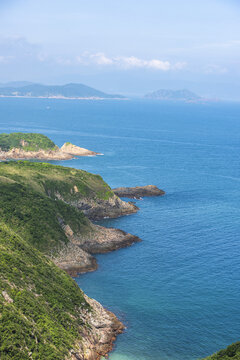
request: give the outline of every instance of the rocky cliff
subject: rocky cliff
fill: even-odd
[[[159,196],[161,196],[165,194],[165,192],[154,185],[146,185],[146,186],[126,187],[121,187],[113,189],[111,190],[115,193],[114,194],[120,197],[134,198],[137,199],[144,197]]]

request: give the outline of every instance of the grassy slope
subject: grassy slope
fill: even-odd
[[[84,299],[82,292],[73,280],[64,272],[56,267],[53,263],[5,225],[0,224],[0,262],[1,266],[0,277],[0,360],[7,360],[14,359],[23,360],[27,359],[62,360],[80,336],[81,327],[86,325],[81,318],[82,311],[91,309]]]
[[[207,360],[240,360],[240,342],[237,342],[230,345],[225,349],[221,350],[218,352],[204,359]]]
[[[68,240],[60,224],[62,222],[69,225],[75,233],[85,233],[92,230],[90,222],[83,214],[82,212],[58,199],[54,195],[56,192],[66,199],[75,198],[88,197],[92,199],[103,198],[107,198],[113,195],[108,185],[97,175],[90,174],[84,171],[47,164],[23,161],[15,162],[0,162],[0,217],[2,221],[24,238],[35,247],[46,254],[51,254],[60,248],[62,244],[67,242]],[[77,186],[78,192],[74,192]]]
[[[47,136],[41,134],[33,133],[15,133],[7,134],[4,133],[0,134],[0,148],[4,151],[8,151],[14,148],[19,148],[28,151],[49,150],[53,150],[57,147],[56,146]],[[25,142],[24,147],[22,141],[24,141]]]
[[[85,171],[66,167],[53,165],[46,163],[41,163],[25,161],[12,161],[8,162],[4,162],[0,163],[0,175],[4,176],[11,179],[28,186],[45,195],[46,194],[54,199],[56,198],[55,193],[57,192],[67,200],[85,197],[93,199],[108,199],[114,195],[110,188],[103,180],[101,176],[92,174]]]

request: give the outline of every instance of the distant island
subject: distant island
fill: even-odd
[[[90,87],[83,84],[73,83],[62,85],[47,85],[24,82],[15,82],[4,84],[0,84],[0,97],[8,97],[41,98],[69,99],[90,99],[94,100],[111,99],[126,99],[124,96],[115,94],[108,94]]]
[[[184,89],[180,90],[173,90],[162,89],[149,93],[144,96],[144,98],[149,99],[154,99],[164,101],[173,101],[192,102],[197,102],[205,100],[205,99],[188,90]]]
[[[46,136],[42,134],[34,133],[22,133],[14,133],[6,134],[4,133],[0,134],[0,160],[13,159],[30,159],[53,160],[66,160],[71,159],[75,156],[92,156],[99,155],[99,153],[74,145],[69,142],[67,142],[60,148],[51,140]]]

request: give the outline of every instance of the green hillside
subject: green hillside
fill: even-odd
[[[93,230],[90,222],[81,211],[63,201],[64,196],[67,199],[86,196],[93,201],[113,196],[111,190],[100,176],[91,174],[84,171],[41,163],[34,163],[25,161],[0,163],[0,331],[0,360],[23,360],[27,359],[42,360],[64,360],[69,352],[77,342],[81,341],[81,334],[88,334],[89,324],[85,321],[84,313],[92,310],[85,300],[82,292],[73,280],[63,271],[54,265],[47,255],[52,255],[69,241],[62,228],[62,223],[69,224],[74,233],[84,234]],[[61,197],[55,197],[56,191]]]
[[[82,292],[74,281],[63,271],[58,268],[24,239],[11,230],[5,224],[0,224],[0,307],[0,360],[23,360],[27,359],[52,360],[63,360],[76,341],[81,339],[81,329],[88,326],[82,318],[83,310],[91,311],[90,307],[86,302]]]
[[[46,136],[41,134],[33,133],[13,133],[7,134],[4,133],[0,134],[0,147],[2,151],[8,151],[14,148],[17,148],[22,149],[25,151],[51,150],[57,149],[56,148],[56,146],[53,141],[52,141]]]
[[[221,350],[218,352],[204,359],[205,360],[240,360],[240,342],[237,342],[230,345],[225,349]]]
[[[104,182],[100,175],[91,174],[85,171],[51,164],[25,161],[10,161],[0,163],[0,175],[29,187],[40,193],[52,198],[56,200],[56,195],[62,197],[65,201],[73,199],[79,199],[84,197],[91,198],[93,201],[99,199],[106,200],[114,196],[114,194],[108,184]]]
[[[85,217],[83,213],[65,202],[87,196],[91,200],[106,199],[113,195],[109,186],[104,182],[100,176],[91,174],[81,170],[77,170],[49,164],[24,161],[0,162],[0,216],[2,221],[37,248],[48,255],[68,241],[66,236],[62,228],[61,223],[68,224],[74,232],[84,234],[92,230],[90,221]]]

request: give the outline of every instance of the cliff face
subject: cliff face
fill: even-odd
[[[78,232],[74,232],[69,225],[62,224],[64,231],[69,242],[60,248],[51,258],[55,264],[72,276],[77,276],[77,274],[96,270],[98,266],[95,258],[91,254],[105,253],[116,250],[121,248],[130,246],[137,242],[141,241],[138,237],[118,229],[111,228],[107,228],[97,225],[91,224],[91,227],[89,231],[85,233]]]
[[[83,211],[83,212],[89,219],[94,220],[98,220],[106,218],[116,218],[120,216],[136,213],[139,209],[137,206],[129,202],[125,202],[120,199],[115,195],[113,195],[106,200],[102,199],[96,199],[98,198],[93,199],[85,197],[86,198],[82,197],[70,199],[66,199],[66,202],[74,206],[78,209]],[[63,197],[59,193],[55,193],[56,197],[65,201]]]
[[[124,326],[117,318],[114,314],[102,307],[102,305],[95,300],[90,298],[85,295],[85,298],[92,308],[92,312],[85,312],[85,320],[91,327],[91,331],[86,330],[84,329],[82,333],[83,341],[76,343],[74,348],[70,352],[69,357],[73,360],[100,360],[102,356],[107,356],[113,347],[113,343],[116,339],[117,335],[123,332]]]

